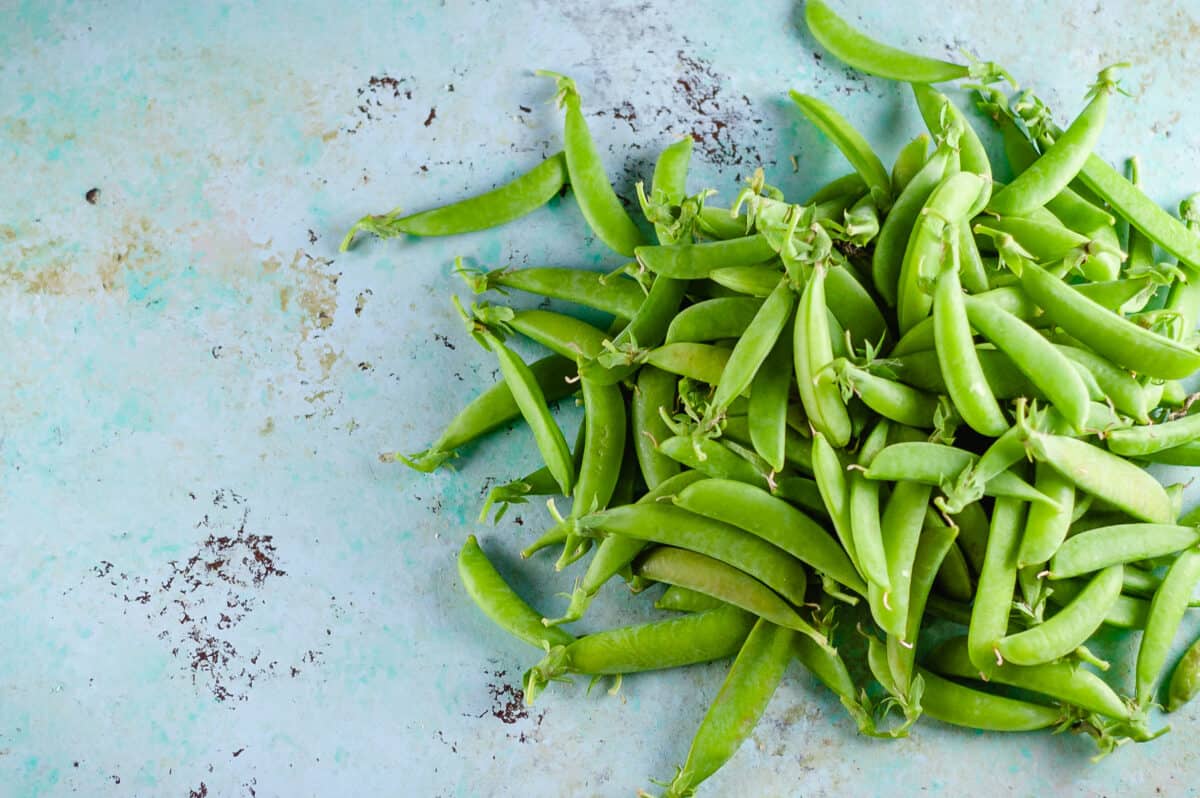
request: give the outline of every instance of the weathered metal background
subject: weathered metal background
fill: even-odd
[[[493,529],[475,524],[482,485],[523,474],[535,457],[524,429],[509,430],[466,452],[458,471],[425,476],[378,461],[381,451],[422,449],[459,405],[495,378],[493,363],[464,335],[449,303],[454,254],[489,263],[619,264],[589,236],[570,197],[504,230],[446,241],[368,243],[343,256],[335,248],[347,225],[362,213],[453,200],[510,178],[558,147],[560,120],[537,66],[575,75],[612,175],[627,198],[662,146],[685,132],[697,138],[693,187],[715,186],[727,200],[756,165],[796,195],[847,169],[834,149],[792,114],[784,90],[793,86],[831,98],[890,157],[920,126],[905,91],[833,64],[798,27],[799,3],[556,2],[158,3],[0,2],[0,580],[0,795],[21,796],[626,795],[672,773],[724,672],[722,665],[627,679],[618,698],[556,684],[533,709],[519,702],[519,673],[539,655],[493,629],[461,595],[452,562],[464,535],[474,530],[522,592],[551,609],[574,577],[514,556],[543,527],[545,512],[535,504]],[[923,723],[906,742],[860,739],[834,701],[797,670],[779,692],[752,740],[712,782],[708,795],[1179,795],[1195,791],[1195,706],[1174,718],[1175,734],[1089,765],[1090,742],[1067,735],[986,736]],[[893,43],[936,54],[961,45],[1002,62],[1070,115],[1099,67],[1123,59],[1134,63],[1101,145],[1112,159],[1139,152],[1151,193],[1169,206],[1200,185],[1200,115],[1194,103],[1200,9],[1194,2],[843,2],[838,6]],[[615,587],[604,595],[587,627],[647,614]]]

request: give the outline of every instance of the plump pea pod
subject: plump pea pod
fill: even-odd
[[[659,545],[651,549],[634,564],[634,573],[640,577],[695,591],[729,605],[737,607],[781,626],[810,633],[812,628],[782,598],[759,581],[734,567],[711,557],[684,549]]]
[[[1072,346],[1058,345],[1059,351],[1077,365],[1087,370],[1094,378],[1101,391],[1117,410],[1145,423],[1149,422],[1149,412],[1152,408],[1147,391],[1129,372],[1114,365],[1108,360],[1089,351]]]
[[[656,274],[677,279],[696,279],[708,277],[714,269],[725,267],[748,266],[763,263],[775,257],[775,251],[761,233],[733,239],[695,244],[686,243],[673,245],[641,246],[636,249],[635,255],[640,265]]]
[[[904,188],[885,219],[876,242],[872,257],[872,280],[876,289],[888,304],[894,306],[897,301],[901,270],[907,243],[922,209],[932,193],[943,181],[950,170],[957,169],[956,143],[947,140],[940,143],[930,158]]]
[[[1046,621],[1021,632],[1002,638],[995,645],[998,656],[1016,665],[1037,665],[1054,661],[1071,653],[1084,643],[1103,622],[1109,610],[1120,594],[1122,579],[1122,566],[1118,564],[1108,567],[1095,576],[1077,597]]]
[[[456,449],[509,422],[520,416],[520,409],[507,382],[502,380],[480,394],[455,416],[431,447],[425,451],[397,458],[416,470],[431,472],[456,455]],[[552,402],[575,393],[579,386],[567,380],[575,375],[577,368],[574,362],[555,354],[535,362],[528,367],[535,382],[542,390],[546,400]]]
[[[721,346],[698,343],[674,343],[663,345],[646,353],[643,360],[646,364],[672,374],[714,385],[718,383],[731,355],[731,350]]]
[[[741,337],[763,303],[757,298],[740,296],[715,298],[696,303],[680,311],[671,322],[663,343],[702,342]]]
[[[1116,600],[1105,616],[1103,623],[1115,628],[1126,629],[1145,629],[1149,615],[1150,602],[1144,599],[1121,594]],[[1082,579],[1055,581],[1049,594],[1050,602],[1060,606],[1067,604],[1078,596],[1087,584]]]
[[[513,289],[570,302],[599,310],[621,318],[633,318],[646,295],[633,279],[580,269],[555,267],[534,267],[532,268],[497,270],[469,275],[472,289],[477,293],[497,289]]]
[[[890,635],[903,639],[906,631],[913,566],[931,490],[929,486],[914,482],[902,481],[895,486],[885,506],[881,520],[881,526],[885,556],[887,561],[889,591],[884,595],[879,595],[870,602],[879,624]]]
[[[670,585],[654,603],[655,609],[680,612],[703,612],[724,606],[726,602],[698,591],[676,585]]]
[[[749,231],[746,216],[734,214],[729,208],[705,205],[700,211],[698,222],[698,232],[702,232],[704,236],[711,239],[724,240],[746,236]]]
[[[1153,523],[1170,524],[1175,518],[1170,499],[1160,484],[1148,473],[1132,463],[1086,442],[1062,436],[1031,432],[1029,436],[1029,450],[1034,458],[1050,465],[1069,479],[1080,489],[1101,498],[1135,518]]]
[[[588,323],[570,316],[545,310],[513,310],[500,306],[476,306],[475,315],[485,324],[493,324],[512,331],[546,347],[557,354],[573,359],[594,357],[601,351],[607,334]]]
[[[864,137],[845,119],[826,102],[791,89],[789,95],[809,121],[836,145],[865,182],[872,198],[880,209],[885,210],[891,206],[892,195],[889,174]]]
[[[648,488],[652,489],[680,472],[680,464],[658,451],[658,443],[673,435],[662,417],[663,409],[670,415],[675,407],[677,380],[676,376],[652,366],[645,366],[639,370],[636,388],[633,392],[630,404],[634,434],[633,444],[641,474]]]
[[[666,335],[666,331],[682,300],[687,286],[687,281],[656,278],[638,312],[613,340],[611,346],[614,353],[621,353],[625,356],[607,364],[591,359],[580,368],[580,373],[595,380],[613,383],[619,382],[632,375],[639,365],[637,356],[642,349],[658,346]]]
[[[766,298],[778,282],[781,272],[774,266],[735,266],[715,269],[709,275],[710,280],[729,290],[752,297]]]
[[[1093,572],[1112,565],[1166,556],[1190,548],[1200,541],[1200,527],[1161,524],[1121,524],[1092,529],[1073,535],[1064,542],[1050,562],[1049,579],[1063,579]]]
[[[955,478],[978,463],[978,457],[970,452],[941,444],[925,442],[903,442],[893,444],[882,450],[865,473],[868,479],[891,481],[908,480],[934,486],[951,486]],[[1010,497],[1028,501],[1050,502],[1049,498],[1042,495],[1034,487],[1011,471],[1003,471],[985,482],[983,491],[985,495]]]
[[[493,505],[500,504],[492,522],[497,523],[507,511],[508,507],[513,504],[525,504],[528,496],[550,496],[559,494],[559,487],[549,467],[543,466],[515,481],[494,488],[490,490],[481,509],[479,521],[484,522]],[[581,423],[578,428],[575,444],[573,450],[573,463],[577,473],[581,464],[586,434],[586,423]]]
[[[1102,87],[1096,90],[1086,108],[1043,154],[1003,189],[993,194],[987,209],[995,214],[1018,216],[1045,205],[1073,181],[1095,148],[1103,127],[1109,104],[1110,92]]]
[[[766,299],[744,335],[738,340],[716,385],[716,389],[701,422],[701,429],[710,429],[718,423],[732,401],[748,389],[766,358],[779,339],[792,315],[796,296],[785,277]]]
[[[753,576],[797,605],[804,603],[805,573],[800,562],[774,545],[727,524],[695,514],[674,506],[658,503],[649,503],[613,508],[580,519],[584,529],[596,530],[688,549],[718,559]]]
[[[795,639],[795,658],[824,685],[837,695],[843,706],[855,722],[860,732],[871,736],[891,736],[877,733],[865,693],[857,688],[841,655],[835,650],[817,645],[809,638],[799,635]]]
[[[682,137],[665,148],[655,163],[652,179],[652,187],[655,192],[659,192],[672,204],[679,204],[686,196],[686,182],[694,140],[691,135]]]
[[[700,471],[706,475],[714,478],[729,479],[763,487],[768,486],[767,473],[760,469],[753,463],[741,457],[719,441],[708,439],[697,440],[689,436],[674,436],[661,442],[658,447],[660,452],[687,467]]]
[[[968,630],[968,651],[971,664],[986,678],[998,667],[995,650],[998,641],[1007,635],[1011,606],[1016,587],[1018,546],[1025,517],[1025,504],[1017,500],[1004,498],[997,499],[993,512],[984,562],[980,572]]]
[[[1056,504],[1035,503],[1031,505],[1018,556],[1018,567],[1041,564],[1050,560],[1058,550],[1067,536],[1074,510],[1075,500],[1074,484],[1068,479],[1045,463],[1037,463],[1034,487]]]
[[[977,575],[981,572],[985,558],[987,543],[989,536],[989,519],[981,504],[976,502],[967,505],[958,513],[952,514],[951,519],[959,530],[957,544],[962,551],[973,574]]]
[[[974,594],[974,587],[966,558],[960,547],[956,545],[951,545],[936,575],[935,584],[940,593],[951,599],[961,601],[970,601]],[[945,526],[944,522],[939,526]]]
[[[540,69],[537,74],[556,79],[558,105],[565,109],[564,150],[571,187],[585,219],[597,237],[615,251],[627,257],[633,256],[635,248],[643,243],[642,235],[622,205],[609,180],[581,109],[581,100],[575,82],[568,77]]]
[[[1006,234],[1012,237],[1015,243],[1041,263],[1055,263],[1069,257],[1078,257],[1078,253],[1088,253],[1091,244],[1090,239],[1064,226],[1051,214],[1048,218],[1040,216],[1032,217],[1007,216],[987,219],[986,223],[976,225],[975,230],[977,234],[995,237],[1000,234]]]
[[[1193,699],[1200,690],[1200,639],[1190,646],[1183,656],[1175,666],[1169,685],[1167,711],[1174,712]]]
[[[406,216],[400,216],[398,210],[384,215],[366,216],[353,225],[341,243],[340,251],[347,251],[352,245],[356,234],[360,231],[371,233],[381,238],[390,238],[402,235],[429,236],[455,235],[498,226],[523,216],[544,205],[564,187],[568,178],[567,161],[560,151],[549,157],[535,168],[493,191],[446,206]]]
[[[1146,276],[1133,278],[1115,279],[1098,282],[1086,283],[1081,283],[1073,285],[1076,290],[1112,312],[1120,312],[1125,305],[1135,298],[1145,293],[1152,283],[1151,277]]]
[[[1028,324],[991,303],[980,301],[968,296],[964,298],[968,320],[984,337],[1009,356],[1017,366],[1050,400],[1076,431],[1082,429],[1087,420],[1090,397],[1087,388],[1070,360]],[[948,365],[943,358],[943,366]]]
[[[1109,450],[1117,454],[1128,457],[1140,457],[1193,442],[1200,438],[1200,413],[1159,424],[1132,427],[1111,431],[1106,440]]]
[[[974,346],[975,354],[988,388],[997,399],[1011,399],[1021,397],[1043,398],[1040,392],[1016,366],[1006,354],[986,345]],[[927,392],[938,394],[948,394],[948,385],[936,349],[908,354],[889,361],[889,365],[901,381]],[[965,345],[965,339],[955,343],[952,349]]]
[[[785,320],[785,325],[755,375],[751,384],[747,415],[749,437],[755,451],[776,471],[781,471],[788,461],[789,433],[787,422],[789,392],[794,380],[793,363],[794,359],[792,337],[785,328],[789,320]],[[802,464],[811,473],[811,450],[807,462]]]
[[[888,636],[887,643],[888,662],[895,683],[903,692],[905,696],[909,696],[913,676],[917,641],[928,598],[945,557],[954,547],[954,541],[958,531],[954,527],[940,526],[927,527],[920,540],[913,563],[909,597],[903,637]]]
[[[850,529],[858,564],[864,578],[875,588],[867,595],[881,597],[890,592],[890,578],[880,519],[880,501],[881,483],[865,477],[859,469],[853,469],[847,472],[849,495],[849,509]],[[878,453],[886,444],[890,426],[887,420],[880,420],[866,438],[860,448],[858,465],[868,468]]]
[[[1200,442],[1193,442],[1145,455],[1141,458],[1150,462],[1167,465],[1186,466],[1196,467],[1200,465]]]
[[[1123,575],[1123,582],[1122,593],[1126,594],[1151,598],[1162,584],[1162,577],[1131,564],[1126,564]]]
[[[918,135],[903,146],[900,150],[893,164],[891,175],[891,183],[893,192],[900,196],[911,181],[920,171],[928,159],[931,139],[928,134],[923,133]]]
[[[1173,642],[1188,606],[1193,592],[1200,579],[1200,550],[1190,548],[1182,553],[1169,568],[1163,581],[1152,599],[1146,627],[1139,647],[1136,668],[1136,702],[1141,707],[1149,707],[1154,701],[1154,689],[1162,673]]]
[[[1019,286],[1005,286],[972,295],[975,300],[993,304],[1022,320],[1031,320],[1039,313],[1036,305],[1026,296]],[[934,331],[934,322],[932,318],[927,318],[917,324],[891,349],[890,356],[896,357],[922,351],[933,350],[935,346]]]
[[[831,376],[823,376],[822,372],[833,360],[832,338],[829,333],[825,296],[825,281],[826,269],[818,267],[813,272],[805,286],[797,310],[794,329],[794,367],[801,403],[813,426],[828,438],[830,443],[838,447],[846,447],[852,433],[850,420],[838,386]]]
[[[877,345],[888,332],[887,322],[879,308],[877,302],[848,267],[835,267],[829,269],[826,275],[826,299],[829,310],[842,326],[852,334],[856,341],[867,341]]]
[[[992,189],[992,175],[990,159],[982,142],[969,121],[960,109],[945,96],[929,85],[914,83],[910,85],[925,125],[935,137],[944,137],[952,127],[961,133],[958,141],[959,155],[959,165],[962,171],[977,175],[983,179],[983,185],[965,215],[970,218],[978,214],[988,202]]]
[[[686,759],[665,792],[662,798],[685,798],[694,794],[697,787],[730,759],[752,732],[779,684],[793,655],[794,632],[760,619],[747,638],[716,698],[706,714],[693,740]]]
[[[823,502],[828,511],[838,539],[853,563],[856,571],[862,572],[858,566],[851,528],[849,494],[845,466],[835,449],[820,432],[813,432],[813,458],[814,476]]]
[[[960,277],[963,285],[967,291],[973,294],[984,293],[991,289],[989,282],[988,267],[984,264],[981,252],[971,230],[969,221],[963,220],[956,225],[958,241]]]
[[[802,512],[784,501],[753,485],[723,479],[705,479],[694,483],[675,495],[675,504],[691,512],[726,523],[764,539],[856,592],[865,595],[866,587],[851,561],[835,540],[819,525]]]
[[[1151,377],[1162,379],[1181,379],[1200,369],[1200,353],[1163,336],[1143,328],[1105,309],[1033,263],[1025,262],[1020,267],[1020,281],[1029,296],[1045,310],[1046,314],[1072,336],[1096,352],[1119,364]]]
[[[868,189],[861,176],[856,172],[852,172],[833,180],[823,186],[805,199],[801,204],[805,206],[815,206],[848,197],[858,199],[867,193]]]
[[[567,645],[574,641],[575,637],[560,629],[546,627],[542,624],[541,615],[521,599],[511,588],[497,571],[479,546],[475,535],[469,535],[458,557],[458,571],[465,590],[478,607],[501,628],[529,644],[539,648]]]
[[[549,681],[563,681],[566,674],[615,675],[671,668],[723,659],[734,655],[740,648],[754,624],[754,616],[735,607],[727,606],[710,611],[593,633],[560,647],[551,647],[544,659],[524,673],[523,685],[526,704],[533,704]]]
[[[1115,719],[1128,720],[1132,718],[1130,707],[1097,675],[1073,663],[1063,661],[1032,666],[1007,665],[994,671],[989,681],[1020,688],[1044,695],[1058,702],[1074,706]],[[965,637],[958,637],[946,641],[933,650],[925,661],[926,667],[944,676],[970,679],[977,678],[978,673],[970,661]]]
[[[856,367],[846,360],[840,359],[835,362],[834,368],[840,380],[869,408],[885,418],[911,427],[927,429],[934,426],[939,403],[938,398],[900,382],[875,375],[864,369]]]
[[[812,444],[811,439],[800,434],[788,424],[785,414],[784,447],[785,468],[812,475]],[[744,446],[754,446],[751,435],[751,422],[748,416],[732,416],[726,419],[721,436]],[[789,405],[784,412],[790,415],[794,406]],[[791,372],[789,361],[787,372],[790,376]],[[774,469],[779,472],[785,469]]]
[[[1062,710],[1056,708],[979,691],[942,678],[924,669],[917,669],[924,680],[922,703],[925,714],[949,724],[990,731],[1007,732],[1031,731],[1057,725],[1062,719]]]

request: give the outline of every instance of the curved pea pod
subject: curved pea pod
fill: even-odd
[[[954,541],[958,530],[944,525],[927,526],[921,536],[913,562],[911,582],[903,637],[888,636],[886,648],[889,666],[895,683],[903,692],[906,697],[911,697],[911,687],[913,676],[917,641],[928,598],[936,577],[949,553],[954,550]]]
[[[872,410],[887,419],[912,427],[926,429],[933,427],[939,404],[938,398],[900,382],[876,375],[856,366],[844,359],[835,360],[834,368],[841,382]]]
[[[1131,427],[1112,431],[1106,439],[1109,450],[1117,454],[1129,457],[1140,457],[1194,442],[1200,438],[1200,415],[1192,415],[1158,424]]]
[[[970,662],[985,678],[997,668],[995,646],[1007,633],[1012,602],[1016,590],[1018,548],[1025,515],[1025,505],[1016,499],[997,499],[992,515],[984,561],[979,574],[975,600],[972,606],[968,631],[968,651]]]
[[[891,590],[886,550],[883,541],[880,512],[881,486],[879,482],[867,479],[859,469],[850,469],[848,473],[850,531],[853,538],[857,564],[863,576],[874,589],[868,592],[868,599],[874,597],[880,599]],[[885,447],[891,424],[885,419],[881,419],[865,439],[859,450],[859,466],[867,468],[881,449]],[[873,614],[879,615],[872,602]]]
[[[1167,711],[1174,712],[1193,699],[1200,690],[1200,639],[1190,646],[1174,668],[1169,685]]]
[[[398,210],[384,215],[366,216],[351,227],[340,245],[340,251],[346,251],[351,247],[357,232],[368,232],[382,238],[390,238],[402,235],[427,236],[455,235],[499,226],[527,214],[549,202],[567,184],[568,172],[563,152],[554,154],[530,171],[490,192],[449,205],[406,216],[400,216]]]
[[[856,172],[851,172],[833,180],[823,186],[805,199],[801,204],[805,206],[818,206],[828,202],[840,200],[844,198],[851,198],[851,202],[861,197],[867,193],[867,187],[861,176]]]
[[[786,628],[807,631],[811,628],[780,596],[759,581],[732,566],[711,557],[684,549],[658,545],[647,552],[635,562],[633,570],[636,576],[694,591],[728,605],[734,606]]]
[[[823,684],[834,693],[855,722],[860,732],[871,736],[891,736],[878,734],[866,695],[856,687],[843,658],[836,650],[816,645],[811,639],[803,636],[796,636],[795,641],[795,658]]]
[[[1063,714],[1060,709],[979,691],[942,678],[924,669],[917,669],[924,681],[922,704],[925,714],[949,724],[990,731],[1009,732],[1029,731],[1053,726],[1061,722]]]
[[[659,443],[659,451],[677,462],[713,478],[729,479],[763,487],[768,485],[769,470],[765,470],[731,450],[728,446],[716,440],[708,439],[695,439],[689,436],[674,436]]]
[[[533,646],[540,648],[567,645],[574,641],[574,636],[560,629],[547,627],[542,624],[541,615],[521,599],[504,580],[480,548],[475,535],[469,535],[458,556],[458,573],[465,589],[476,605],[494,622],[506,631]]]
[[[1182,553],[1169,568],[1163,582],[1155,592],[1138,652],[1136,667],[1136,700],[1139,707],[1148,707],[1154,700],[1154,689],[1161,675],[1173,641],[1187,609],[1193,592],[1200,579],[1200,550],[1190,548]]]
[[[675,585],[670,585],[654,603],[655,609],[680,612],[703,612],[724,606],[726,602],[701,592]]]
[[[1200,353],[1175,341],[1138,326],[1124,318],[1108,311],[1033,263],[1025,262],[1020,267],[1020,282],[1026,291],[1064,331],[1098,353],[1119,364],[1151,377],[1162,379],[1179,379],[1189,376],[1200,367]]]
[[[1067,536],[1075,507],[1074,483],[1045,463],[1038,463],[1036,467],[1035,488],[1056,504],[1036,503],[1031,505],[1018,556],[1018,567],[1045,563],[1056,553]]]
[[[901,195],[906,187],[925,164],[928,158],[931,139],[928,134],[921,133],[904,145],[900,150],[893,164],[891,175],[891,182],[894,194]]]
[[[644,355],[644,363],[666,372],[713,385],[718,383],[731,355],[731,350],[724,347],[699,343],[673,343],[663,345],[651,350]]]
[[[724,267],[749,266],[763,263],[775,257],[776,253],[762,234],[754,234],[732,239],[694,244],[688,243],[669,245],[645,245],[637,247],[634,254],[639,264],[656,274],[677,279],[696,279],[708,277],[713,270]]]
[[[827,103],[814,97],[791,90],[788,94],[809,121],[836,145],[867,185],[870,196],[882,211],[890,208],[892,197],[889,174],[864,137]]]
[[[1032,320],[1039,312],[1037,307],[1024,293],[1019,286],[1004,286],[973,295],[975,300],[993,304],[1022,320]],[[934,332],[934,323],[932,318],[927,318],[912,327],[890,351],[891,358],[934,349],[935,345]]]
[[[754,617],[740,609],[730,606],[699,613],[589,634],[563,646],[551,647],[545,658],[524,673],[523,685],[526,704],[533,704],[539,694],[550,681],[563,681],[565,674],[614,675],[671,668],[723,659],[734,655],[740,648],[753,626]]]
[[[856,571],[862,571],[857,565],[857,555],[850,526],[850,512],[848,487],[845,467],[838,453],[819,431],[813,434],[813,455],[814,477],[823,502],[827,509],[838,539],[853,563]]]
[[[703,719],[689,750],[686,760],[668,786],[663,798],[684,798],[693,794],[697,786],[713,774],[732,757],[752,732],[780,682],[793,654],[794,632],[760,619],[747,638],[716,698]]]
[[[1081,430],[1087,421],[1090,398],[1088,389],[1070,360],[1028,324],[991,303],[979,301],[969,296],[964,298],[968,320],[983,336],[1011,358],[1016,365],[1049,399],[1075,430]]]
[[[1116,600],[1105,615],[1103,624],[1121,629],[1144,629],[1148,621],[1150,604],[1148,600],[1122,594]],[[1066,605],[1080,594],[1087,584],[1081,579],[1055,581],[1048,595],[1050,602],[1060,606]]]
[[[1196,467],[1200,465],[1200,442],[1193,442],[1151,453],[1142,457],[1146,461],[1159,464]]]
[[[1071,705],[1115,719],[1132,720],[1131,708],[1099,677],[1086,669],[1065,661],[1031,666],[1007,665],[994,671],[989,678],[991,682],[1017,687],[1046,696],[1060,703]],[[925,662],[926,667],[942,675],[958,678],[978,678],[978,673],[968,658],[965,636],[945,641],[931,652]]]
[[[810,438],[800,434],[788,424],[785,417],[784,446],[785,468],[812,475],[812,443]],[[745,446],[754,446],[751,436],[751,425],[748,416],[732,416],[726,419],[721,437]],[[778,473],[785,469],[775,469]],[[790,414],[792,405],[787,409]],[[788,372],[790,376],[790,366]]]
[[[1125,413],[1144,423],[1149,422],[1149,411],[1153,408],[1148,392],[1129,372],[1114,365],[1106,359],[1086,350],[1066,345],[1056,345],[1061,353],[1091,374],[1103,394],[1119,412]]]
[[[813,272],[805,286],[796,313],[794,328],[794,369],[801,402],[813,426],[825,435],[834,446],[843,447],[848,443],[852,432],[850,420],[838,386],[831,377],[823,376],[822,371],[833,361],[834,355],[829,328],[825,298],[825,281],[826,269],[818,267]]]
[[[877,586],[872,586],[871,607],[878,623],[890,635],[905,639],[913,566],[931,490],[929,486],[917,482],[901,481],[894,488],[886,504],[880,523],[885,556],[888,568],[888,592],[882,593]]]
[[[1037,665],[1053,661],[1069,654],[1083,644],[1102,623],[1121,591],[1123,566],[1118,564],[1109,567],[1097,574],[1073,600],[1044,622],[1016,634],[1003,638],[995,644],[999,658],[1017,665]]]
[[[949,599],[960,601],[970,601],[974,594],[974,586],[968,564],[965,555],[959,546],[955,544],[950,546],[944,557],[936,574],[936,579],[935,583],[938,590]],[[944,522],[933,526],[940,529],[946,526]],[[931,528],[927,514],[926,529]],[[928,513],[933,514],[932,508]]]
[[[707,342],[729,338],[740,338],[763,303],[758,298],[737,296],[709,299],[692,305],[680,311],[671,322],[663,343]]]
[[[593,358],[603,350],[603,344],[608,336],[602,331],[592,325],[568,315],[542,310],[514,310],[499,306],[475,307],[475,315],[485,324],[494,325],[510,330],[544,346],[559,355],[572,359]]]
[[[776,471],[782,471],[789,459],[789,429],[787,423],[789,392],[794,382],[792,336],[783,329],[753,378],[747,410],[749,439],[755,451]],[[811,448],[808,459],[799,465],[811,473]]]
[[[730,480],[706,479],[692,484],[675,496],[675,504],[691,512],[732,525],[769,542],[856,592],[865,595],[866,587],[851,561],[839,545],[823,528],[802,512],[786,502],[755,486]]]
[[[858,340],[864,340],[877,344],[884,339],[888,331],[887,323],[875,300],[847,266],[829,268],[826,277],[826,299],[828,308],[844,329],[848,331]]]
[[[630,409],[634,433],[632,442],[642,477],[648,488],[652,489],[681,471],[679,464],[658,451],[658,442],[673,435],[662,416],[662,411],[672,414],[676,401],[677,377],[667,372],[648,365],[638,371],[637,385],[630,401]]]
[[[1063,579],[1097,571],[1115,564],[1129,563],[1168,555],[1185,550],[1200,542],[1200,527],[1161,524],[1120,524],[1091,529],[1071,536],[1062,545],[1051,561],[1048,576],[1052,579]]]
[[[1101,498],[1135,518],[1153,523],[1171,524],[1175,518],[1171,501],[1161,485],[1148,473],[1134,464],[1084,441],[1062,436],[1030,432],[1028,448],[1034,458],[1049,465],[1069,479],[1081,490]]]
[[[679,204],[686,196],[686,182],[694,140],[690,135],[685,135],[666,147],[660,154],[655,164],[652,179],[652,189],[666,198],[671,204]]]
[[[868,479],[890,481],[908,480],[934,486],[949,486],[957,476],[978,463],[979,458],[971,452],[942,444],[926,442],[900,442],[888,446],[879,453],[864,474]],[[1011,471],[1005,470],[986,481],[984,495],[1009,497],[1022,500],[1052,503],[1050,499],[1037,491],[1034,487]]]
[[[495,270],[468,276],[471,287],[477,293],[493,289],[513,289],[583,305],[622,318],[633,318],[646,295],[636,281],[623,276],[572,268],[552,267],[533,267],[531,268]]]
[[[603,364],[592,355],[580,368],[580,374],[595,380],[610,383],[617,383],[629,377],[639,366],[638,355],[642,349],[658,346],[666,335],[666,331],[684,296],[688,282],[657,277],[637,313],[613,340],[611,346],[612,352],[625,355]]]
[[[710,273],[709,278],[712,282],[738,294],[762,298],[767,297],[777,284],[782,272],[773,265],[760,265],[756,266],[738,266],[718,268]]]

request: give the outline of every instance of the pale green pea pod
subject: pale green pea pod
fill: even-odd
[[[868,186],[869,194],[880,210],[885,211],[892,205],[892,194],[889,174],[864,138],[828,104],[814,97],[802,94],[793,90],[788,94],[808,119],[839,148]]]
[[[1190,548],[1182,553],[1169,568],[1163,581],[1153,596],[1145,630],[1139,647],[1136,668],[1136,699],[1139,707],[1148,707],[1154,700],[1154,689],[1162,673],[1172,643],[1188,607],[1191,596],[1200,578],[1200,550]]]
[[[1076,598],[1043,623],[997,641],[995,648],[998,660],[1019,665],[1037,665],[1050,662],[1065,656],[1079,648],[1103,622],[1108,612],[1120,594],[1122,582],[1122,565],[1113,565],[1098,573]]]

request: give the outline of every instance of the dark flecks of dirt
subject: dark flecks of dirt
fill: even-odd
[[[514,523],[519,526],[524,526],[524,520],[522,516],[516,515],[513,519]]]
[[[213,359],[219,359],[223,350],[223,346],[219,345],[211,347],[210,353]]]
[[[400,111],[400,102],[412,100],[413,93],[410,87],[413,77],[395,77],[388,75],[370,76],[367,82],[356,90],[357,101],[356,108],[359,118],[345,128],[345,132],[353,134],[358,132],[366,122],[397,116]]]
[[[834,241],[834,247],[848,258],[855,259],[863,259],[870,260],[873,253],[873,246],[859,246],[847,241]]]
[[[452,94],[455,90],[455,87],[453,83],[449,83],[447,87],[447,91]]]
[[[114,774],[110,776],[115,785],[121,785],[121,779],[119,775]]]
[[[424,121],[423,126],[427,128],[431,126],[432,122],[436,119],[436,107],[431,107],[428,115]]]
[[[426,172],[426,174],[429,170],[428,166],[424,164],[422,164],[419,168],[421,172]]]
[[[368,288],[358,294],[356,298],[356,302],[354,312],[356,316],[360,317],[369,297],[373,295],[373,291]]]
[[[521,112],[526,113],[530,113],[532,112],[532,108],[521,105],[517,106]]]
[[[357,368],[361,371],[366,372],[372,371],[373,367],[369,362],[363,361],[357,364]]]
[[[244,747],[232,752],[232,757],[235,758],[239,757],[246,749]]]
[[[309,244],[315,244],[319,239],[319,235],[311,229],[307,229]]]
[[[197,788],[189,790],[189,794],[188,798],[207,798],[208,794],[208,789],[205,783],[201,782]]]
[[[456,350],[456,347],[449,337],[443,334],[435,333],[434,336],[435,341],[439,342],[446,348],[453,351]]]
[[[528,708],[525,704],[523,690],[511,684],[501,681],[506,675],[507,671],[501,670],[488,674],[494,679],[489,682],[487,687],[492,704],[488,712],[506,724],[514,724],[521,720],[529,718]]]
[[[87,203],[94,205],[98,204],[101,192],[99,188],[93,187],[86,192],[84,196]]]
[[[446,738],[441,730],[436,730],[435,733],[436,738],[451,749],[452,753],[458,753],[457,744],[451,741]]]

